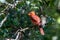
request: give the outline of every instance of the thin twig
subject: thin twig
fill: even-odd
[[[15,40],[21,39],[21,31],[25,31],[25,30],[30,29],[28,27],[20,30],[20,32],[18,32],[17,36],[17,35]],[[18,30],[19,31],[19,30]],[[17,32],[16,33],[17,33]],[[20,35],[20,36],[19,36]]]
[[[0,26],[1,28],[2,26],[7,19],[7,18],[9,14],[1,21]]]
[[[15,35],[19,32],[17,31],[21,31],[21,32],[26,30],[29,29],[28,27],[20,30],[19,28],[14,35]]]
[[[8,6],[3,10],[0,12],[6,12],[4,11],[8,9],[8,8]]]
[[[15,40],[17,40],[21,39],[21,32],[18,32],[17,36],[16,36]]]
[[[27,28],[29,27],[22,29],[19,31],[24,31],[30,28]]]
[[[4,14],[5,13],[0,13],[0,16]]]
[[[22,36],[21,30],[22,31],[26,31],[24,30],[30,29],[28,27],[20,30],[19,28],[14,35],[17,34],[16,38],[14,39],[8,39],[8,38],[5,40],[20,40]],[[20,32],[19,33],[19,31],[20,31]]]

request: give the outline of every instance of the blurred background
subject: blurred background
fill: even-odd
[[[16,32],[19,28],[20,30],[28,27],[30,28],[24,31],[22,31],[20,36],[21,36],[20,40],[60,40],[60,0],[0,0],[0,40],[6,40],[3,38],[9,38],[16,39],[14,38],[18,35],[17,34],[15,35]],[[43,36],[41,35],[38,29],[38,27],[37,27],[31,23],[31,21],[28,15],[28,13],[31,11],[35,11],[38,16],[41,17],[41,15],[47,16],[46,17],[46,24],[42,26],[44,26],[45,35]]]

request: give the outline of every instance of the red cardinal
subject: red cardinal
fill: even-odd
[[[40,26],[42,25],[41,22],[41,18],[40,17],[36,15],[34,11],[32,11],[28,14],[31,19],[32,23],[38,26],[40,31],[41,35],[44,35],[44,31],[42,27]]]

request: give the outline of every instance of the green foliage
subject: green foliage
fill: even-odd
[[[59,28],[60,24],[57,23],[57,18],[60,17],[60,14],[55,10],[57,10],[57,6],[58,0],[25,0],[23,1],[18,3],[16,7],[12,9],[12,8],[8,10],[10,11],[8,11],[10,15],[9,15],[7,19],[3,25],[0,29],[0,38],[9,38],[13,37],[11,36],[14,35],[14,34],[20,27],[23,28],[29,27],[33,29],[31,29],[25,31],[24,33],[24,38],[23,36],[24,39],[22,40],[28,40],[26,39],[33,40],[52,40],[53,35],[54,36],[58,36],[58,40],[60,39],[59,36],[60,38],[60,33],[59,35],[60,31],[59,33],[60,29],[60,26]],[[37,26],[35,26],[32,24],[30,19],[28,15],[29,12],[31,11],[34,10],[38,16],[41,16],[41,13],[43,15],[47,15],[47,23],[44,28],[45,34],[44,36],[41,35],[39,31]],[[7,6],[5,4],[1,4],[0,2],[0,12]],[[0,23],[2,21],[7,14],[7,11],[6,14],[5,14],[1,16],[0,17]],[[13,1],[11,0],[6,0],[10,3],[13,3]],[[42,12],[41,10],[40,6],[41,7],[43,8]],[[56,5],[55,3],[56,1]],[[33,26],[33,28],[31,27]],[[29,2],[29,3],[28,4],[28,2]]]

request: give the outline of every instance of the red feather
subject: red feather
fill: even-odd
[[[40,17],[36,15],[34,11],[31,11],[28,15],[30,16],[32,23],[38,26],[42,25],[41,24],[41,18]],[[42,27],[39,28],[39,29],[42,35],[44,35],[44,31]]]

